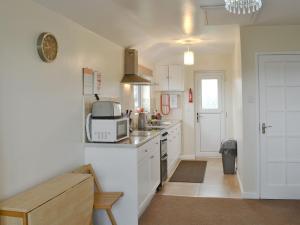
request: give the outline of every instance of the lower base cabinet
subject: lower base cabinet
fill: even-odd
[[[140,149],[138,154],[143,156],[139,156],[138,167],[138,194],[139,212],[139,216],[144,211],[156,190],[156,189],[160,183],[160,138],[156,138],[148,143]]]
[[[113,147],[108,147],[104,145],[88,144],[85,148],[85,164],[91,163],[104,191],[108,190],[114,192],[122,191],[124,195],[114,206],[112,210],[118,225],[138,225],[139,216],[144,212],[153,197],[160,182],[160,135],[158,135],[141,146],[139,147],[118,147],[118,145],[113,145]],[[94,219],[94,225],[112,225],[103,211],[95,211]]]
[[[116,145],[87,144],[85,148],[85,164],[91,163],[97,176],[101,182],[103,190],[116,191],[120,191],[124,192],[124,196],[116,203],[112,209],[118,225],[138,225],[139,216],[144,212],[156,192],[156,190],[160,183],[160,135],[150,140],[146,143],[139,147],[119,147]],[[171,142],[168,147],[169,162],[169,172],[173,169],[181,153],[181,124],[179,123],[170,128],[168,138]],[[95,212],[95,221],[94,225],[111,225],[105,213],[100,211]]]
[[[138,197],[139,211],[142,206],[143,202],[146,198],[150,190],[150,161],[148,158],[144,158],[146,159],[141,160],[138,165]]]
[[[179,158],[181,153],[182,145],[181,123],[178,124],[168,129],[168,175],[170,175],[175,167],[177,162]]]

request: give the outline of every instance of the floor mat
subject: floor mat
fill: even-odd
[[[179,163],[179,164],[174,173],[169,181],[170,182],[178,182],[197,183],[202,183],[204,179],[207,163],[206,161],[190,161],[184,160]]]

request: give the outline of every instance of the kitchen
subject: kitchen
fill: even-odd
[[[299,181],[298,120],[299,105],[295,97],[299,93],[298,64],[300,30],[298,13],[300,5],[292,1],[264,0],[259,12],[233,15],[233,8],[224,8],[231,1],[217,0],[208,1],[104,0],[79,1],[59,0],[2,0],[0,10],[1,43],[0,60],[1,70],[0,83],[0,224],[42,224],[75,225],[92,224],[148,225],[159,224],[170,225],[195,224],[230,224],[235,223],[271,225],[275,220],[280,224],[298,224],[299,201],[267,201],[259,199],[299,199]],[[231,167],[223,166],[222,156],[219,152],[220,144],[229,139],[237,143],[230,149],[239,152],[231,156]],[[181,164],[187,162],[197,162],[196,171],[180,173]],[[91,164],[96,175],[75,172],[85,164]],[[287,129],[283,129],[282,117],[276,115],[287,114]],[[95,177],[99,181],[101,193],[95,193]],[[102,194],[110,204],[95,204],[95,200],[103,201]],[[178,173],[187,181],[176,181]],[[231,174],[223,174],[229,168]]]
[[[139,218],[150,203],[156,192],[163,188],[163,185],[176,167],[182,150],[182,128],[181,121],[163,120],[161,114],[154,110],[157,114],[146,113],[143,108],[129,109],[122,111],[122,107],[120,103],[111,101],[100,101],[98,94],[91,106],[89,101],[86,106],[90,111],[86,110],[86,128],[87,144],[85,144],[85,163],[92,165],[95,172],[101,178],[101,182],[104,190],[118,191],[122,190],[124,195],[114,209],[114,214],[118,221],[122,221],[123,224],[137,224]],[[126,85],[133,85],[142,87],[151,85],[150,81],[140,76],[138,69],[138,52],[133,49],[125,49],[125,74],[121,82]],[[98,216],[96,220],[103,224],[109,224],[108,218],[99,211]],[[135,116],[131,119],[131,114],[134,109]]]

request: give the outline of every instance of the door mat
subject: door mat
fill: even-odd
[[[207,164],[207,161],[190,161],[184,160],[179,163],[179,164],[174,173],[169,181],[170,182],[178,182],[197,183],[203,183]]]

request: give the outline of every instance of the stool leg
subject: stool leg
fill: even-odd
[[[112,225],[117,225],[116,221],[112,213],[111,209],[107,209],[106,211],[108,216],[109,216],[110,222],[111,220]]]

